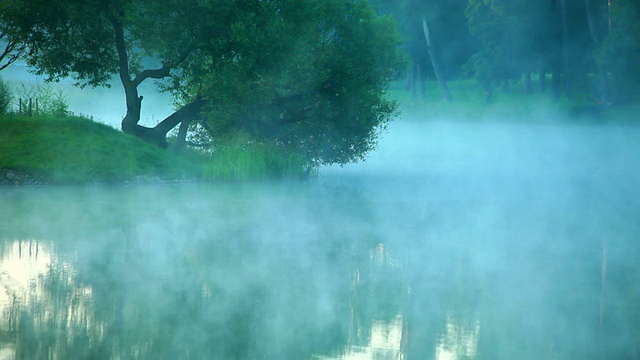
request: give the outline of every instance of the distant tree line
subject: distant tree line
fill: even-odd
[[[521,80],[526,92],[533,92],[536,86],[542,91],[550,90],[554,97],[586,95],[601,103],[623,103],[636,99],[640,85],[640,3],[636,0],[536,0],[371,0],[379,12],[390,15],[397,19],[404,41],[404,47],[411,60],[407,75],[408,87],[417,97],[422,82],[426,78],[436,79],[441,82],[461,77],[474,76],[482,86],[489,101],[497,87],[508,86],[509,80]],[[429,39],[425,38],[424,22],[429,24]]]

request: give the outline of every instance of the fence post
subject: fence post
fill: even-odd
[[[19,114],[22,115],[22,98],[19,98]]]
[[[30,117],[33,116],[32,99],[33,98],[29,98],[28,113],[28,114]]]

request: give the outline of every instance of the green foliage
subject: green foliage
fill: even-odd
[[[191,165],[169,153],[129,135],[125,135],[108,126],[94,122],[85,118],[44,115],[29,117],[13,115],[0,116],[0,170],[21,174],[30,181],[37,183],[67,183],[144,180],[156,178],[168,180],[195,173]]]
[[[107,85],[117,68],[117,57],[113,42],[113,30],[109,27],[104,9],[114,5],[117,1],[101,4],[96,1],[30,0],[5,0],[0,3],[0,23],[6,24],[9,31],[8,40],[26,48],[24,58],[37,74],[47,76],[51,80],[55,81],[71,76],[78,80],[78,85]]]
[[[316,170],[310,167],[302,157],[296,155],[277,145],[258,142],[245,134],[237,134],[220,142],[212,152],[210,158],[204,167],[203,176],[204,180],[218,180],[235,181],[269,179],[296,178],[303,178],[314,175]]]
[[[212,63],[201,61],[192,63],[187,73],[190,92],[186,93],[185,103],[191,98],[204,95],[214,100],[208,114],[210,135],[213,139],[237,132],[245,133],[259,141],[276,143],[289,149],[313,166],[334,163],[343,164],[360,160],[375,147],[376,134],[396,115],[395,104],[386,97],[386,85],[400,70],[403,64],[398,48],[398,36],[391,19],[378,17],[366,1],[318,0],[298,1],[256,2],[256,18],[239,18],[232,26],[233,55]]]
[[[509,79],[508,67],[512,58],[508,53],[511,44],[506,43],[507,28],[508,18],[504,8],[499,1],[491,0],[470,0],[464,13],[468,16],[470,32],[479,39],[483,46],[482,50],[472,56],[466,64],[467,72],[473,75],[486,92],[488,101],[499,83]]]
[[[9,111],[13,100],[13,96],[9,87],[5,81],[0,77],[0,115],[5,114]]]

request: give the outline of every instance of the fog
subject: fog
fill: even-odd
[[[640,348],[639,234],[640,127],[536,116],[519,119],[434,119],[413,114],[391,124],[380,140],[379,147],[365,163],[323,168],[319,177],[303,182],[276,182],[201,184],[114,185],[7,187],[0,189],[0,306],[0,358],[244,359],[638,359]]]

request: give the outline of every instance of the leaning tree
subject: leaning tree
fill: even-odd
[[[179,129],[175,147],[184,145],[188,132],[197,128],[201,135],[213,140],[235,133],[246,134],[255,141],[267,141],[300,154],[313,165],[358,161],[373,148],[378,132],[395,114],[395,104],[386,98],[386,85],[402,66],[397,35],[389,19],[377,16],[366,0],[5,0],[0,3],[0,22],[12,25],[10,40],[25,47],[25,58],[38,74],[46,75],[53,81],[72,76],[79,86],[109,86],[114,77],[120,81],[125,91],[127,112],[122,121],[122,130],[163,147],[168,147],[167,134],[174,128]],[[176,111],[153,127],[139,125],[143,102],[139,87],[144,81],[158,80],[158,87],[173,94]]]

